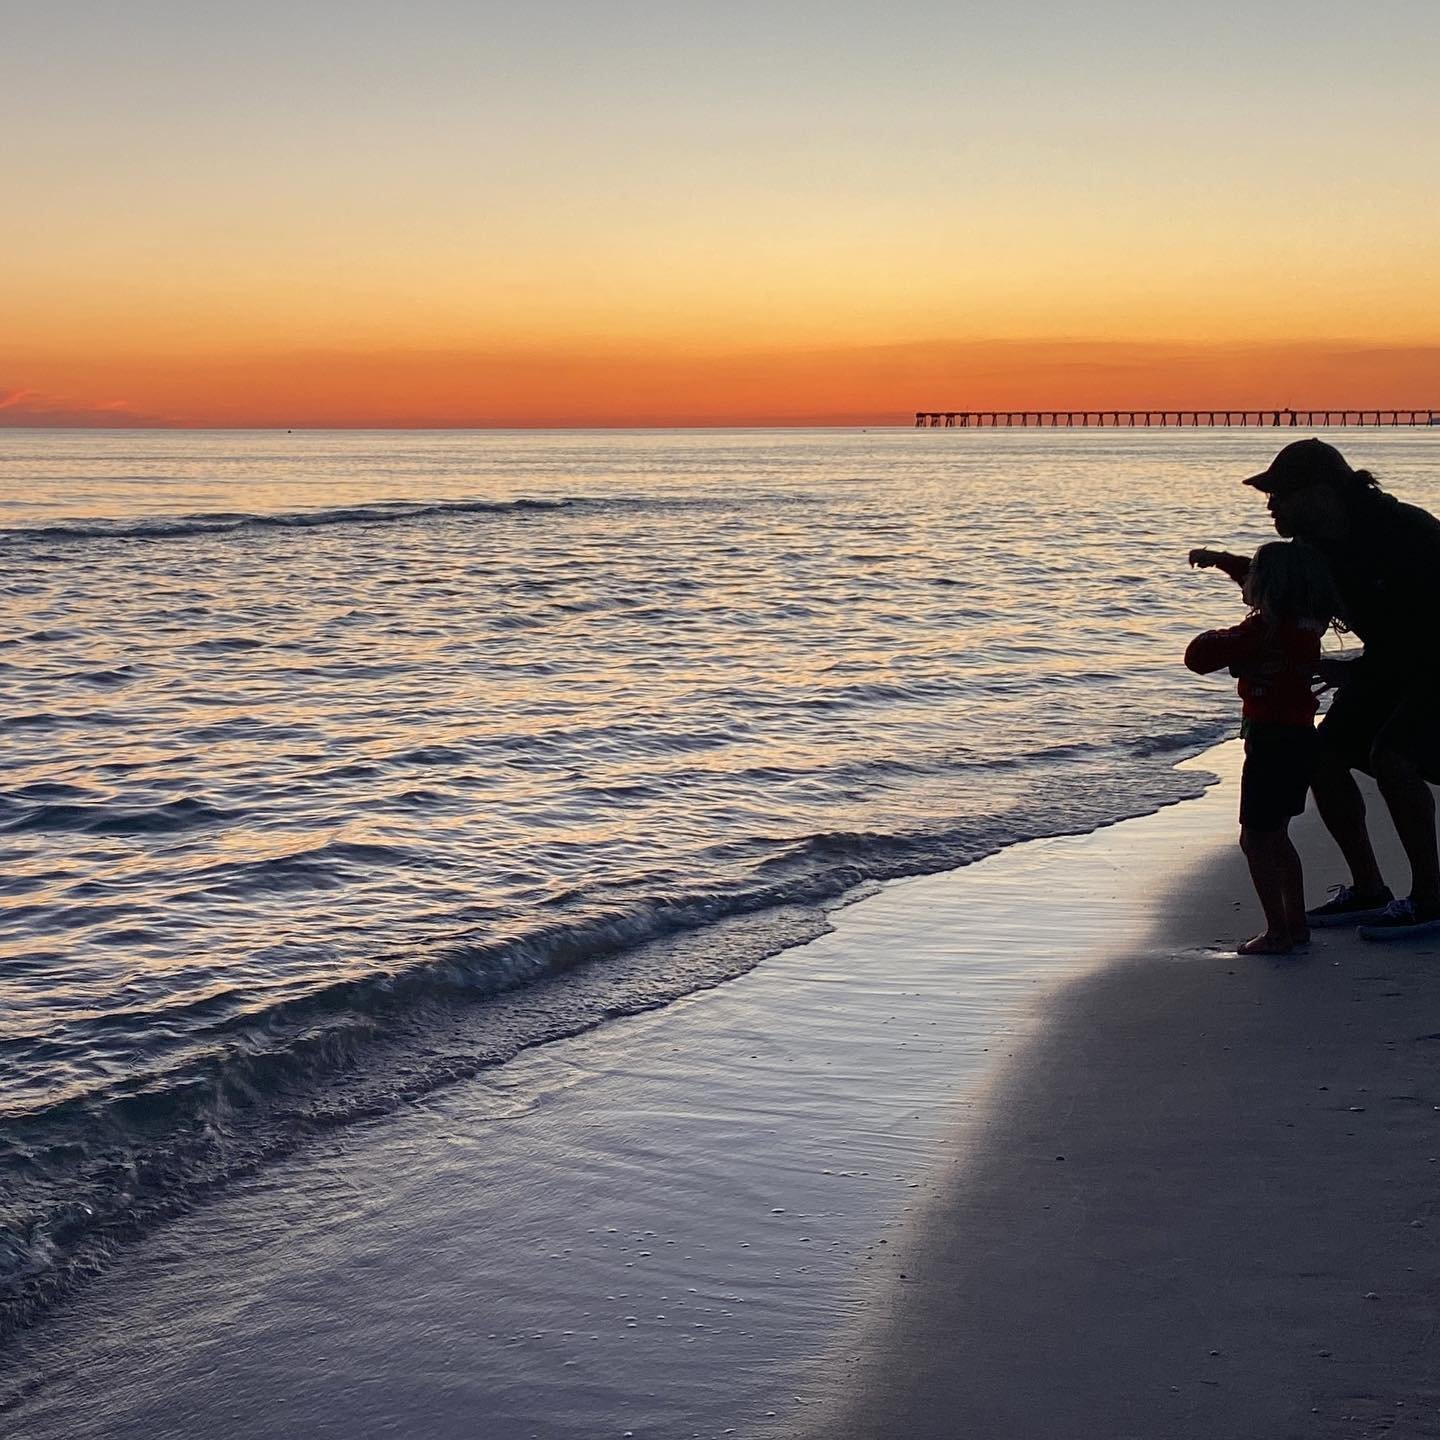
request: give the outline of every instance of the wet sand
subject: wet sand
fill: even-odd
[[[1158,904],[1156,932],[1130,954],[1049,999],[1044,1025],[993,1079],[979,1141],[956,1146],[948,1175],[911,1226],[876,1294],[877,1316],[851,1338],[826,1377],[841,1393],[805,1437],[984,1437],[988,1440],[1280,1440],[1284,1437],[1440,1436],[1440,942],[1370,944],[1348,931],[1318,932],[1311,950],[1288,960],[1243,960],[1207,948],[1253,910],[1239,853],[1225,853]],[[1313,895],[1335,868],[1334,854],[1312,814],[1298,829]],[[1409,877],[1377,801],[1370,810],[1397,891]]]

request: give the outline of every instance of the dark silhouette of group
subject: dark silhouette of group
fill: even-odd
[[[1369,471],[1353,469],[1335,447],[1317,438],[1285,445],[1265,471],[1243,482],[1264,493],[1276,533],[1298,545],[1268,545],[1253,559],[1204,548],[1189,553],[1192,565],[1219,568],[1243,585],[1252,612],[1245,626],[1196,638],[1186,660],[1195,670],[1230,668],[1239,678],[1247,715],[1246,772],[1242,782],[1242,841],[1266,912],[1267,932],[1240,946],[1243,953],[1284,951],[1307,938],[1309,926],[1355,925],[1371,941],[1440,932],[1440,867],[1431,784],[1440,784],[1440,519],[1383,491]],[[1306,911],[1298,909],[1299,863],[1284,831],[1290,817],[1302,808],[1307,784],[1322,820],[1344,855],[1351,876],[1326,902]],[[1373,776],[1392,819],[1411,871],[1409,893],[1396,899],[1377,863],[1356,770]],[[1362,655],[1323,658],[1305,636],[1333,619],[1364,643]],[[1334,693],[1310,745],[1302,736],[1311,726],[1295,686],[1297,675]],[[1296,552],[1267,558],[1266,551]]]

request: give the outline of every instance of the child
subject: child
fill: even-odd
[[[1239,954],[1283,954],[1308,941],[1301,861],[1287,833],[1290,819],[1304,810],[1314,759],[1316,698],[1311,688],[1323,632],[1336,616],[1337,604],[1333,580],[1323,555],[1299,542],[1263,544],[1251,561],[1207,550],[1191,551],[1191,565],[1219,567],[1239,582],[1250,613],[1241,625],[1196,636],[1183,657],[1188,668],[1203,675],[1227,667],[1239,679],[1245,747],[1240,803],[1241,843],[1265,917],[1266,930],[1237,946]]]

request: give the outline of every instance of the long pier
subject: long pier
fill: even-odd
[[[1169,410],[1160,409],[996,411],[915,411],[916,428],[984,428],[1047,427],[1051,428],[1203,426],[1214,427],[1249,426],[1329,428],[1348,426],[1440,426],[1440,409],[1386,407],[1359,409],[1231,409]]]

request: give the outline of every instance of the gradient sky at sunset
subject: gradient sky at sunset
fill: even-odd
[[[0,304],[0,423],[363,424],[570,424],[902,421],[915,407],[1440,403],[1439,8],[1430,0],[1311,0],[1224,7],[1115,0],[1092,3],[693,3],[258,0],[243,6],[192,0],[6,2],[0,51],[0,109],[8,136]]]

